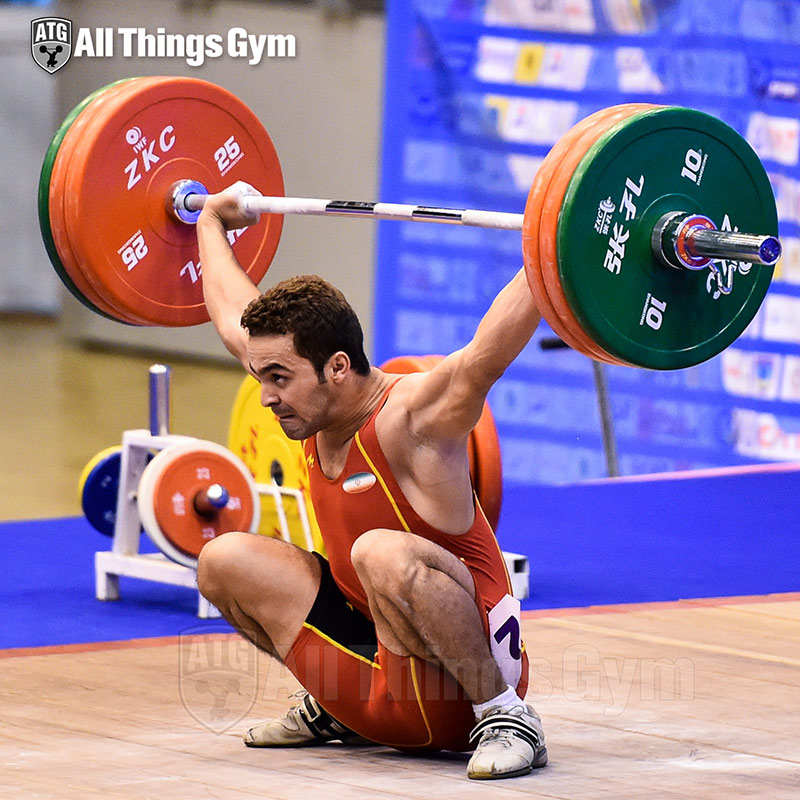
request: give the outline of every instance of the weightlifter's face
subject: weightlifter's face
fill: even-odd
[[[325,427],[328,420],[328,410],[330,406],[330,385],[326,383],[320,384],[317,373],[310,361],[302,357],[295,351],[292,334],[257,336],[248,338],[247,353],[251,371],[261,382],[261,403],[274,412],[284,432],[289,438],[297,440],[307,438]]]

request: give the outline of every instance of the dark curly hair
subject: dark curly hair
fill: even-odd
[[[241,326],[252,336],[293,334],[294,346],[298,354],[312,363],[321,382],[324,382],[323,367],[333,353],[341,350],[347,354],[356,373],[365,376],[370,373],[370,365],[363,348],[363,332],[356,314],[342,293],[328,282],[315,275],[305,275],[290,278],[279,283],[249,303],[241,318]]]

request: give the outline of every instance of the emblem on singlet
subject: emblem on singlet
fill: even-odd
[[[368,490],[376,483],[377,479],[374,474],[365,472],[360,472],[347,477],[343,482],[342,487],[345,492],[352,494],[360,493]]]

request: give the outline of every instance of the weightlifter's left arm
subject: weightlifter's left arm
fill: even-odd
[[[224,192],[208,197],[196,225],[201,265],[204,299],[212,322],[226,348],[248,368],[245,350],[247,335],[240,325],[241,316],[248,303],[259,295],[260,291],[241,267],[236,259],[227,237],[226,231],[256,224],[259,220],[260,214],[242,212],[239,203],[240,196],[249,192],[235,185]]]
[[[425,439],[465,441],[481,415],[484,401],[490,389],[529,341],[542,317],[530,291],[524,269],[521,269],[499,293],[482,319],[472,340],[462,348],[449,355],[428,372],[419,374],[407,382],[405,403],[411,417],[413,433]]]

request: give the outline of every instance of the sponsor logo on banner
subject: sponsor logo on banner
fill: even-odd
[[[800,120],[793,118],[769,116],[760,112],[755,112],[749,116],[746,137],[756,152],[762,160],[772,160],[787,166],[797,165],[800,155]]]
[[[779,221],[800,223],[800,182],[784,174],[771,172],[769,177],[775,196]]]
[[[782,256],[776,267],[773,277],[773,281],[781,281],[787,283],[796,285],[800,284],[800,237],[788,236],[781,236]]]
[[[778,399],[780,389],[782,357],[774,353],[743,351],[729,346],[722,354],[721,362],[722,366],[723,385],[726,391],[733,395],[770,400]]]
[[[763,319],[762,335],[765,340],[789,343],[800,343],[800,298],[777,294],[768,294],[762,307]]]
[[[800,357],[792,355],[788,355],[784,357],[784,361],[780,393],[780,399],[786,402],[800,402]]]
[[[585,87],[594,52],[593,47],[586,45],[548,44],[491,36],[480,37],[478,45],[478,57],[475,67],[475,77],[484,82],[505,84],[534,85],[571,91],[582,91]]]
[[[615,62],[617,70],[617,83],[620,91],[633,93],[640,92],[661,94],[665,92],[665,87],[662,81],[653,71],[648,61],[646,51],[637,47],[620,47],[615,50]]]
[[[800,67],[789,62],[772,63],[762,58],[750,64],[750,81],[752,89],[760,95],[768,98],[793,101],[800,99]]]
[[[485,102],[487,107],[500,109],[502,113],[498,117],[498,132],[503,140],[528,144],[553,145],[575,123],[578,117],[579,107],[577,102],[509,97],[498,95],[486,95]]]
[[[72,20],[56,17],[43,17],[32,20],[31,25],[31,48],[33,59],[39,66],[51,75],[66,65],[72,53]]]
[[[257,66],[265,58],[293,58],[296,54],[296,37],[291,34],[254,34],[241,27],[230,28],[224,33],[195,34],[173,33],[160,26],[154,30],[140,27],[78,27],[73,40],[73,25],[71,20],[57,17],[42,17],[31,22],[31,44],[33,57],[37,64],[52,74],[65,65],[70,58],[110,58],[118,55],[124,58],[138,58],[181,59],[190,67],[201,67],[206,60],[226,56],[230,58],[246,59],[249,66]]]
[[[594,51],[592,47],[585,45],[572,45],[548,44],[545,48],[538,85],[549,88],[576,91],[582,91],[586,86],[589,69],[592,62]]]
[[[775,414],[758,412],[747,409],[734,409],[733,425],[735,450],[742,456],[779,461],[800,459],[800,418],[778,418]]]
[[[542,157],[520,154],[508,154],[507,161],[508,168],[512,176],[515,188],[521,192],[529,192],[536,174],[540,168],[543,161]]]
[[[648,29],[640,0],[603,0],[602,4],[607,18],[612,28],[616,33],[629,34],[643,33]]]
[[[478,41],[478,56],[475,67],[475,75],[479,80],[490,83],[499,83],[506,84],[511,83],[514,79],[520,43],[516,39],[492,36],[481,36]]]
[[[564,31],[576,33],[593,33],[596,29],[592,0],[547,0],[547,2],[508,2],[508,0],[486,0],[484,15],[484,22],[489,25],[494,25],[556,31]]]

